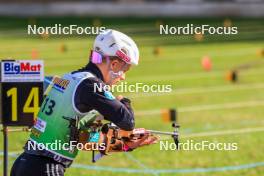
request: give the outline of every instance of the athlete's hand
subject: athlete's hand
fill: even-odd
[[[118,100],[122,103],[128,108],[132,109],[131,106],[131,100],[121,95],[119,95],[115,98]]]
[[[120,101],[121,100],[125,97],[121,95],[119,95],[115,98]]]

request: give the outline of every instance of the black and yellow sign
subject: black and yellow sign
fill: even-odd
[[[176,122],[177,118],[176,120],[177,117],[175,116],[177,116],[176,111],[176,109],[163,109],[161,112],[162,120],[165,122]]]
[[[43,83],[41,82],[15,82],[17,83],[11,82],[6,82],[1,84],[1,108],[2,112],[1,115],[2,119],[1,120],[3,125],[10,126],[32,126],[35,118],[36,118],[42,101],[43,95]]]

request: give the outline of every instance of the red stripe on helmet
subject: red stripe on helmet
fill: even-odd
[[[116,53],[117,56],[127,63],[129,63],[131,60],[131,58],[125,54],[125,53],[120,50],[119,49]]]

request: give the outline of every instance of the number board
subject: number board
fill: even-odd
[[[43,89],[43,83],[39,82],[23,82],[19,83],[3,83],[1,93],[2,91],[2,118],[2,122],[4,125],[11,126],[32,126],[35,118],[37,117],[37,114],[42,101]]]
[[[43,62],[35,60],[1,60],[1,73],[0,102],[0,111],[1,123],[6,126],[32,126],[34,122],[34,118],[36,118],[43,98],[43,81],[44,77],[43,68]]]

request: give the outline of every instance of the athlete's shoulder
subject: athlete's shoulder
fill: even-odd
[[[72,72],[64,75],[66,75],[72,77],[74,79],[84,79],[97,77],[95,75],[90,72],[84,71],[80,72]]]

